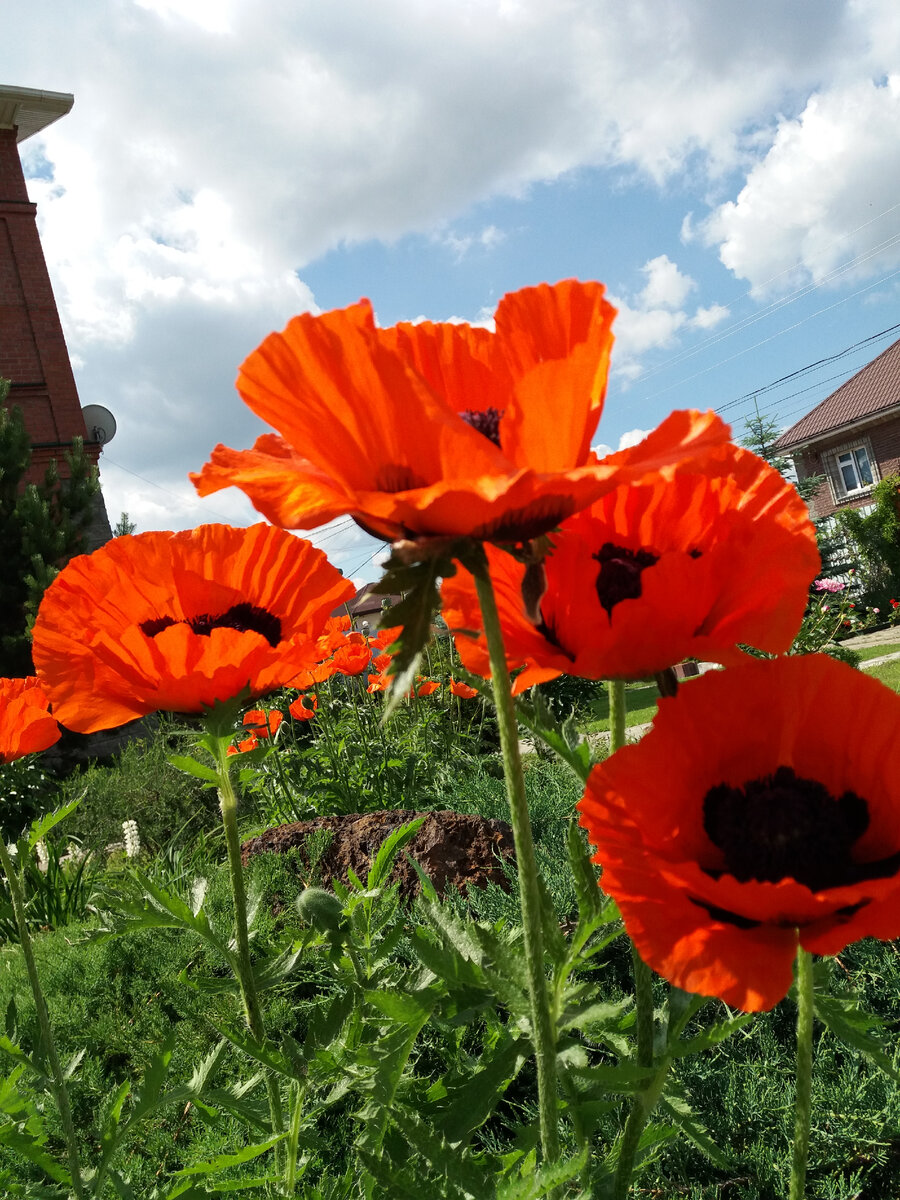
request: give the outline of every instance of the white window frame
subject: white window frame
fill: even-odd
[[[870,440],[864,437],[832,448],[822,457],[825,459],[834,502],[838,503],[868,494],[880,479],[880,474],[877,462],[873,454]],[[872,478],[871,484],[864,482],[861,475],[857,455],[860,451],[865,455]],[[858,486],[848,488],[843,471],[846,467],[852,471]],[[842,458],[849,458],[849,462],[841,462]]]

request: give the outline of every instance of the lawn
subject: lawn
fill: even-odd
[[[885,644],[875,645],[863,648],[854,648],[856,654],[858,654],[861,662],[865,662],[871,659],[881,657],[893,653],[900,652],[900,643],[895,644]]]
[[[626,725],[633,726],[650,722],[655,715],[659,691],[655,683],[638,682],[627,684],[625,689],[626,705]],[[590,716],[581,724],[586,733],[609,731],[609,703],[608,696],[605,692],[592,701],[590,712]]]
[[[878,679],[894,690],[900,692],[900,659],[884,663],[870,669],[866,673]]]

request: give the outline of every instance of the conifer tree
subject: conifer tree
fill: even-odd
[[[31,674],[30,631],[43,592],[64,564],[83,549],[84,536],[91,522],[99,486],[98,472],[86,455],[80,438],[73,439],[72,447],[64,456],[69,476],[61,481],[56,462],[52,461],[41,484],[23,483],[31,461],[30,441],[20,408],[7,409],[9,383],[0,379],[0,597],[0,674],[6,678]]]

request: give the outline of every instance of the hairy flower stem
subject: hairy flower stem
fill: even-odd
[[[809,1148],[812,1070],[814,1001],[812,955],[798,945],[796,964],[797,1026],[796,1087],[794,1137],[789,1200],[803,1200]]]
[[[610,755],[625,744],[626,724],[625,685],[622,679],[612,679],[607,682],[609,709],[610,745]]]
[[[62,1124],[71,1178],[72,1192],[77,1200],[82,1200],[84,1193],[75,1129],[66,1085],[50,1024],[49,1014],[40,984],[25,914],[25,898],[20,876],[13,865],[4,840],[0,836],[0,866],[7,879],[21,947],[32,992],[44,1051],[49,1064],[53,1091]]]
[[[218,791],[226,842],[234,908],[236,968],[248,1029],[255,1040],[261,1044],[265,1039],[265,1025],[253,975],[250,953],[246,895],[237,820],[237,800],[230,777],[230,764],[223,748],[218,760]],[[284,1132],[283,1114],[278,1084],[270,1072],[266,1074],[266,1084],[273,1135]],[[281,1169],[284,1149],[280,1143],[276,1148],[276,1162]]]
[[[544,963],[539,882],[518,739],[518,730],[496,601],[484,554],[472,566],[490,659],[495,705],[497,712],[508,800],[510,807],[516,854],[537,1074],[541,1143],[544,1160],[552,1163],[559,1155],[555,1030],[553,1026]]]

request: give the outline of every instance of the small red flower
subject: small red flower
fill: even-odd
[[[371,659],[371,651],[367,639],[359,634],[350,636],[362,640],[353,642],[349,639],[341,646],[335,650],[332,661],[336,671],[346,676],[358,676],[367,670]]]
[[[417,684],[415,691],[416,696],[423,698],[432,695],[440,689],[441,683],[434,681],[426,681],[421,683]]]
[[[311,720],[315,715],[318,705],[318,701],[316,695],[300,695],[289,707],[289,712],[294,719],[304,721]]]
[[[58,741],[62,734],[56,721],[49,713],[49,701],[37,678],[32,676],[27,678],[0,678],[0,764],[5,764],[30,754],[45,750]]]
[[[232,745],[227,748],[226,755],[231,756],[241,753],[245,753],[257,749],[260,744],[256,733],[252,733],[248,738],[239,742],[236,746]]]
[[[264,739],[274,736],[283,720],[283,714],[278,710],[270,710],[254,709],[247,712],[244,716],[242,722],[244,726],[251,728],[258,737]]]
[[[451,678],[449,686],[452,694],[462,699],[470,699],[475,698],[478,694],[478,690],[463,682]]]

